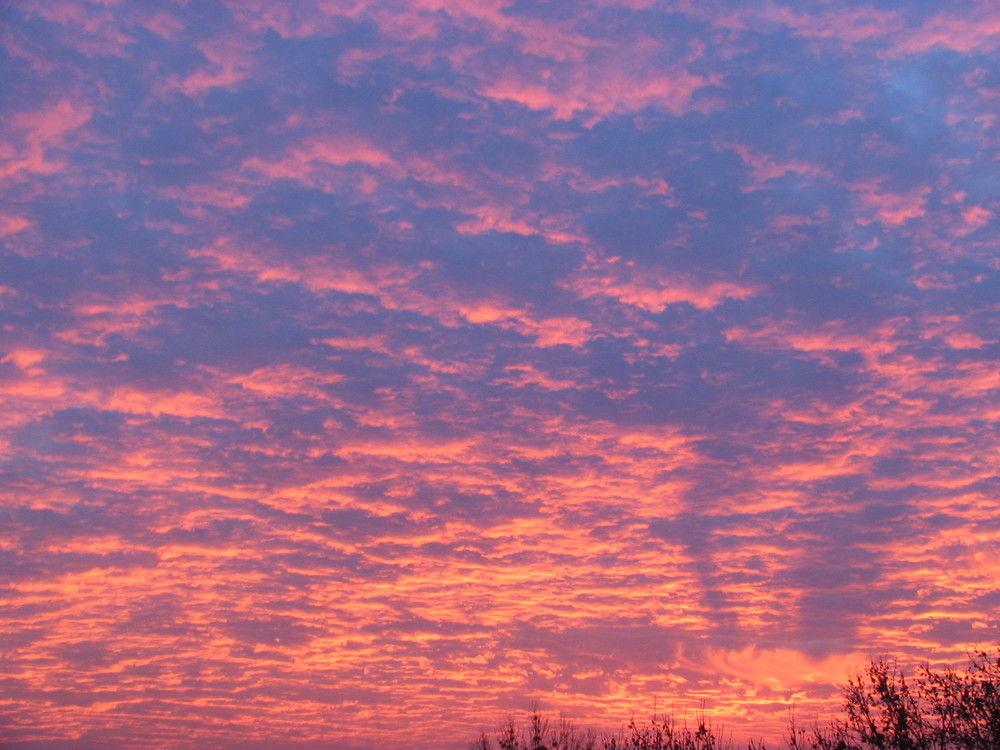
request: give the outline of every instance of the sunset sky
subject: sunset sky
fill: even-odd
[[[655,706],[706,711],[739,737],[779,737],[793,702],[802,717],[828,716],[851,669],[878,655],[961,664],[969,648],[1000,642],[1000,4],[990,0],[115,0],[5,0],[0,14],[0,746],[38,750],[108,748],[299,748],[455,750],[533,703],[594,729],[614,729]]]

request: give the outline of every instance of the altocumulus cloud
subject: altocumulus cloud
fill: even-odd
[[[144,2],[137,0],[12,0],[0,8],[0,254],[0,593],[3,619],[2,742],[13,747],[353,747],[457,748],[500,716],[536,700],[593,726],[613,727],[660,695],[681,709],[701,704],[737,732],[778,737],[792,698],[803,713],[826,710],[849,666],[886,651],[911,660],[960,658],[971,646],[997,641],[1000,268],[997,261],[997,5],[989,2],[696,3],[593,0],[570,4],[498,0]]]

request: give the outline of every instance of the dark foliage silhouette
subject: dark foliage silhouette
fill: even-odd
[[[910,682],[894,663],[883,660],[870,663],[863,671],[851,677],[844,689],[843,713],[826,727],[805,731],[792,726],[788,746],[794,750],[1000,750],[1000,651],[989,652],[981,650],[971,655],[969,668],[964,673],[951,668],[936,670],[924,665]]]
[[[842,713],[821,727],[818,723],[808,729],[798,726],[793,714],[785,740],[788,750],[1000,750],[1000,650],[981,650],[971,654],[969,666],[964,672],[948,667],[937,671],[926,664],[909,680],[893,661],[877,660],[849,678],[843,689]],[[484,734],[472,745],[473,750],[732,750],[734,744],[721,730],[714,728],[704,715],[699,716],[694,729],[672,717],[653,716],[647,723],[630,722],[621,732],[612,735],[581,731],[562,718],[554,723],[534,709],[527,729],[520,731],[511,717],[491,736]],[[747,750],[766,750],[761,742],[750,740]]]

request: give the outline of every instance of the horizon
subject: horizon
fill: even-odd
[[[469,0],[197,0],[11,0],[0,5],[0,609],[0,747],[33,749],[241,747],[457,749],[531,706],[607,732],[660,701],[707,714],[738,738],[779,739],[792,704],[806,722],[837,709],[844,680],[871,658],[961,665],[974,647],[1000,643],[1000,275],[998,145],[1000,6],[985,0],[928,1]]]

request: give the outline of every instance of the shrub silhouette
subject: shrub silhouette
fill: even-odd
[[[679,723],[672,717],[653,717],[647,724],[639,725],[634,720],[630,721],[626,730],[618,737],[613,736],[604,738],[603,750],[729,750],[733,747],[731,741],[713,727],[705,716],[701,715],[698,719],[696,729],[689,728],[686,723]]]
[[[703,715],[698,717],[697,728],[693,729],[671,717],[653,716],[647,723],[639,724],[634,719],[617,735],[599,735],[592,731],[583,732],[562,717],[554,726],[536,709],[531,712],[528,729],[519,731],[511,716],[495,733],[496,743],[485,733],[471,746],[473,750],[731,750],[732,745]],[[762,746],[751,743],[751,747],[763,750]]]
[[[472,750],[540,750],[603,750],[604,746],[596,733],[592,731],[582,731],[562,717],[554,724],[534,707],[529,719],[529,728],[525,731],[519,731],[512,717],[508,717],[507,721],[496,731],[496,745],[487,734],[482,734],[477,742],[472,745]]]
[[[858,673],[851,675],[843,689],[842,713],[824,726],[817,724],[808,730],[797,726],[793,714],[785,739],[788,750],[1000,750],[1000,651],[979,650],[970,655],[969,668],[962,672],[949,667],[936,671],[926,664],[909,681],[894,661],[874,660]],[[536,709],[532,711],[527,730],[519,730],[510,716],[492,738],[484,733],[472,746],[473,750],[731,750],[733,742],[701,715],[694,730],[670,717],[653,716],[647,723],[630,722],[620,733],[612,735],[581,731],[562,718],[554,725]],[[747,750],[766,750],[761,742],[750,740]]]

